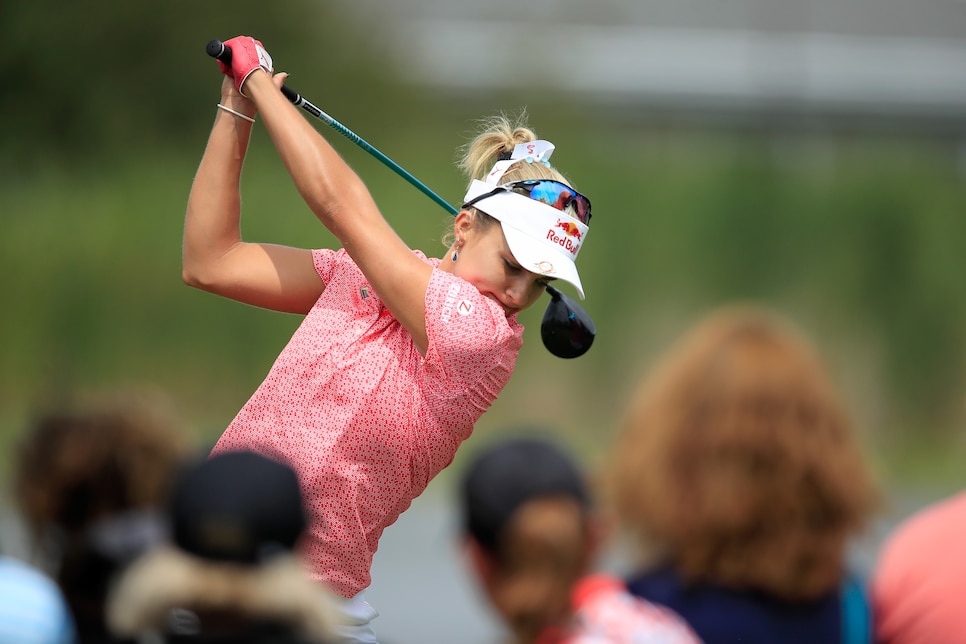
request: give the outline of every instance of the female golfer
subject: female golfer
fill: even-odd
[[[183,273],[187,284],[252,305],[306,316],[258,389],[234,419],[214,448],[215,453],[248,448],[291,465],[299,475],[311,521],[302,547],[313,575],[347,600],[340,608],[354,622],[348,641],[375,641],[369,621],[376,616],[361,594],[370,583],[370,566],[381,534],[446,465],[509,380],[522,342],[522,327],[516,315],[539,299],[549,280],[559,277],[583,293],[574,261],[586,235],[591,206],[546,161],[553,146],[501,118],[469,144],[462,166],[472,178],[462,209],[447,232],[452,241],[441,260],[408,248],[384,219],[362,181],[279,90],[287,75],[272,75],[271,59],[258,40],[241,36],[226,42],[233,52],[231,67],[220,64],[226,76],[213,128],[189,196],[184,233]],[[240,233],[240,175],[256,111],[306,203],[342,246],[340,250],[311,250],[243,242]]]

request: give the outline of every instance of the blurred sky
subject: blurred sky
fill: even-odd
[[[419,84],[458,91],[531,85],[561,87],[590,102],[629,107],[644,105],[722,113],[783,109],[803,117],[878,116],[922,125],[930,122],[966,119],[966,1],[954,0],[598,0],[592,3],[570,0],[543,0],[525,3],[495,0],[486,3],[443,0],[337,0],[372,36],[372,46],[386,48],[403,64],[407,78]]]

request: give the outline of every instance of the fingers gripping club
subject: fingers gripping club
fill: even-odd
[[[287,86],[283,86],[281,91],[291,103],[317,118],[373,156],[449,212],[455,215],[458,211],[424,184],[384,154],[341,123],[304,98],[297,92]],[[232,56],[232,50],[219,40],[211,40],[207,46],[207,53],[227,66],[231,66]]]

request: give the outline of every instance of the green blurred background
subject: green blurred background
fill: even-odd
[[[253,391],[300,320],[293,316],[262,311],[189,289],[180,278],[181,227],[186,198],[219,98],[220,74],[203,49],[209,39],[250,32],[262,39],[292,86],[456,205],[466,184],[456,167],[457,149],[470,139],[481,116],[526,109],[537,133],[557,144],[554,162],[594,201],[594,227],[579,262],[588,298],[582,303],[596,321],[599,336],[588,355],[568,362],[549,355],[538,340],[542,304],[524,314],[530,328],[514,379],[477,428],[482,441],[518,424],[552,425],[591,461],[603,459],[629,393],[659,352],[699,317],[717,306],[741,300],[764,303],[788,315],[814,340],[847,396],[876,466],[887,484],[949,491],[966,484],[966,299],[961,279],[966,273],[966,174],[962,156],[963,120],[934,129],[885,124],[861,128],[862,120],[804,125],[773,117],[742,122],[684,117],[668,109],[603,109],[538,82],[527,88],[445,93],[412,84],[380,40],[329,2],[213,3],[174,1],[65,3],[42,0],[0,6],[0,109],[4,124],[0,162],[0,268],[6,292],[0,314],[0,448],[6,473],[14,439],[35,410],[81,391],[133,385],[159,388],[171,396],[186,424],[201,442],[213,441]],[[262,128],[256,126],[243,181],[244,235],[253,239],[312,247],[335,243],[301,202]],[[411,245],[437,255],[448,214],[387,169],[320,123],[320,129],[367,182],[388,219]]]

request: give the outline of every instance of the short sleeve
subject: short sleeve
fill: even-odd
[[[474,356],[481,360],[493,359],[508,349],[518,350],[522,344],[522,325],[516,322],[515,316],[508,317],[500,305],[484,295],[472,284],[446,271],[435,269],[428,284],[426,296],[426,324],[430,350],[446,363],[460,356]]]
[[[313,249],[312,252],[313,261],[315,269],[324,283],[328,283],[330,279],[337,262],[339,253],[346,253],[341,249],[338,251],[330,249]]]
[[[449,393],[437,392],[440,396],[453,397],[455,391],[465,390],[488,391],[483,397],[492,399],[508,380],[514,368],[517,355],[522,344],[523,326],[516,321],[516,316],[507,317],[505,311],[495,302],[485,296],[472,284],[448,272],[436,269],[431,276],[426,293],[426,328],[429,341],[426,354],[426,367],[438,376],[437,381],[441,387],[449,388]]]

